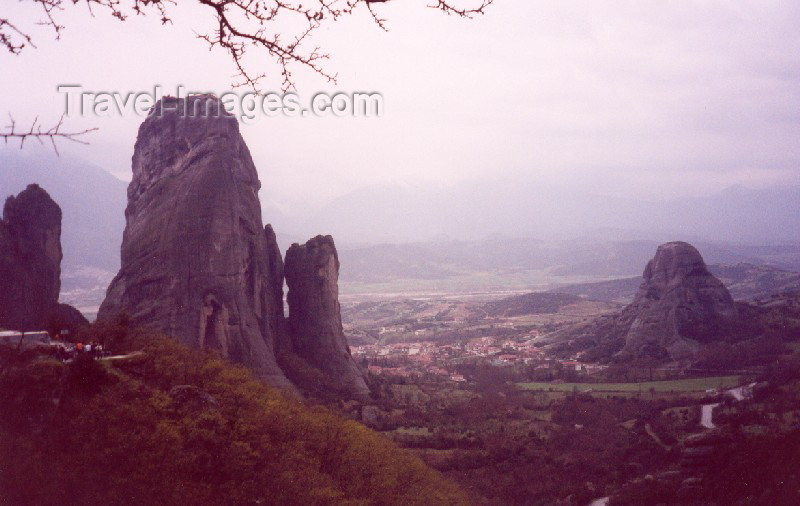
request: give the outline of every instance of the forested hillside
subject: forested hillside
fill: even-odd
[[[320,407],[309,406],[258,381],[245,368],[233,366],[215,356],[194,351],[168,339],[143,335],[126,342],[119,329],[102,335],[107,345],[143,351],[123,359],[99,360],[83,354],[69,364],[36,355],[22,356],[6,349],[0,376],[0,488],[3,504],[390,504],[461,504],[466,501],[458,488],[419,460],[367,428]]]

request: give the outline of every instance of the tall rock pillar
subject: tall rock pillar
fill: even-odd
[[[120,270],[110,286],[98,315],[99,320],[125,311],[134,325],[147,326],[176,337],[190,346],[217,350],[226,357],[249,367],[274,386],[289,386],[288,381],[277,364],[274,350],[279,330],[278,316],[282,313],[280,266],[275,263],[268,229],[263,227],[258,196],[260,182],[249,151],[240,134],[237,119],[226,112],[217,98],[210,95],[196,95],[185,99],[163,98],[139,128],[132,161],[133,178],[129,186]]]
[[[12,196],[7,199],[0,222],[0,327],[16,330],[48,330],[75,329],[89,322],[73,307],[58,303],[59,298],[62,251],[60,242],[62,211],[45,190],[35,184],[31,184],[16,197]]]
[[[332,236],[317,236],[302,245],[294,244],[287,250],[284,268],[288,290],[287,300],[289,308],[288,326],[293,352],[315,368],[323,372],[331,390],[344,393],[355,398],[366,399],[369,394],[364,377],[352,357],[343,331],[338,296],[339,259]]]

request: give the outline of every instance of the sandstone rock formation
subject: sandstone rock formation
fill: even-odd
[[[262,225],[258,175],[234,117],[224,112],[215,96],[205,95],[183,99],[163,98],[139,129],[133,157],[133,178],[129,186],[120,270],[111,284],[97,318],[102,319],[125,313],[134,325],[147,326],[176,337],[192,347],[218,350],[225,357],[248,366],[273,385],[294,388],[290,378],[309,390],[366,399],[368,391],[361,372],[352,359],[342,329],[338,299],[338,260],[332,238],[315,237],[304,246],[294,245],[287,254],[285,267],[273,228]],[[283,295],[284,271],[289,287],[290,321],[284,318]]]
[[[288,290],[287,300],[289,308],[288,326],[292,352],[323,373],[332,390],[357,398],[365,399],[369,393],[362,374],[353,360],[343,331],[338,296],[338,277],[340,264],[332,236],[316,236],[303,245],[293,244],[286,253],[285,273]]]
[[[218,100],[209,94],[179,99],[168,97],[161,100],[140,127],[132,161],[133,177],[128,189],[126,224],[121,251],[121,268],[109,288],[98,315],[99,320],[125,312],[133,324],[152,327],[195,347],[219,350],[226,357],[249,367],[273,385],[288,386],[288,381],[276,363],[275,350],[283,310],[280,257],[271,227],[263,228],[258,194],[260,182],[248,149],[241,137],[236,119],[221,108]]]
[[[662,361],[682,361],[692,359],[704,344],[717,341],[733,341],[745,336],[739,335],[746,326],[740,326],[738,309],[725,286],[709,272],[698,250],[686,242],[671,242],[659,246],[654,258],[647,264],[643,274],[643,280],[633,301],[620,312],[568,330],[555,337],[561,341],[571,341],[590,348],[590,353],[599,358],[607,358],[614,354],[616,360],[643,359]]]
[[[60,266],[62,255],[60,240],[62,215],[60,207],[52,200],[47,192],[35,184],[31,184],[18,195],[7,198],[0,223],[0,328],[19,330],[47,330],[52,326],[72,328],[88,323],[76,309],[58,303],[60,287]]]
[[[673,359],[689,358],[697,351],[700,344],[724,339],[733,332],[738,315],[737,307],[725,286],[709,272],[702,257],[696,248],[685,242],[672,242],[660,245],[655,256],[647,265],[643,274],[643,282],[632,304],[624,310],[623,316],[631,321],[621,354],[644,355],[658,355],[665,352]]]

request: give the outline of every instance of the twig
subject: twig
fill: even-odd
[[[305,45],[319,27],[352,13],[363,3],[375,24],[384,31],[388,31],[386,20],[379,15],[376,4],[384,4],[391,0],[194,0],[199,4],[209,8],[213,12],[215,28],[209,33],[196,35],[212,48],[220,48],[227,52],[233,62],[240,80],[234,86],[247,86],[259,93],[259,82],[267,75],[263,72],[254,72],[244,60],[249,49],[261,50],[279,67],[283,92],[295,88],[292,70],[298,67],[308,69],[332,83],[336,83],[337,75],[327,70],[323,65],[330,56],[318,47]],[[130,14],[145,15],[155,10],[163,24],[171,23],[168,13],[168,6],[176,4],[175,0],[26,0],[41,6],[45,18],[37,24],[52,27],[58,40],[65,27],[57,22],[56,14],[68,5],[85,4],[93,17],[96,7],[104,9],[120,21],[125,21]],[[482,13],[495,0],[435,0],[427,6],[458,17],[469,18]],[[0,47],[17,55],[27,46],[35,47],[30,36],[7,19],[0,19]],[[459,2],[479,3],[474,7],[460,7]],[[297,26],[296,32],[286,27]]]
[[[443,0],[437,0],[436,4],[427,6],[428,7],[439,10],[449,15],[454,15],[470,19],[475,15],[481,15],[485,13],[485,9],[495,2],[492,0],[482,0],[479,6],[467,9],[454,7],[449,1]]]
[[[13,117],[9,114],[10,125],[6,126],[6,131],[0,131],[0,136],[7,145],[10,139],[19,139],[20,143],[20,149],[22,149],[26,140],[30,138],[38,140],[40,144],[44,144],[44,140],[49,140],[56,154],[60,155],[55,141],[57,137],[81,144],[88,145],[89,143],[80,137],[99,129],[91,128],[75,132],[65,132],[61,130],[63,125],[64,115],[62,115],[57,124],[46,130],[42,130],[42,126],[38,120],[38,116],[35,118],[29,130],[25,131],[18,131],[16,122]]]

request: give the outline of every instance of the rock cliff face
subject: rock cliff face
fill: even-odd
[[[338,299],[338,260],[332,238],[319,236],[303,246],[294,245],[287,254],[285,267],[272,226],[262,226],[258,175],[234,117],[221,111],[216,97],[205,95],[185,99],[164,98],[140,127],[132,162],[134,175],[128,189],[127,221],[121,252],[121,268],[109,288],[97,319],[126,313],[134,325],[150,327],[171,335],[191,346],[217,350],[229,359],[246,365],[273,385],[294,388],[293,380],[313,378],[314,390],[362,398],[369,394],[364,379],[350,354],[342,329]],[[283,295],[284,271],[289,287],[290,320],[284,318]]]
[[[579,348],[589,348],[589,357],[606,360],[612,357],[617,360],[643,359],[661,361],[690,361],[705,344],[717,341],[732,341],[751,336],[741,335],[749,327],[741,325],[737,307],[725,286],[709,272],[698,250],[686,242],[671,242],[659,246],[654,258],[646,265],[640,287],[632,303],[619,312],[561,332],[553,340],[559,343],[572,343]]]
[[[218,99],[207,94],[184,99],[164,98],[140,127],[132,161],[133,177],[128,189],[128,202],[119,273],[112,282],[98,314],[100,320],[126,311],[133,324],[152,327],[169,334],[194,347],[216,349],[230,359],[248,366],[264,379],[277,386],[290,385],[274,358],[282,314],[282,266],[272,230],[263,228],[258,194],[260,184],[251,156],[240,134],[236,118],[220,110]]]
[[[685,242],[671,242],[659,246],[655,256],[647,265],[643,274],[643,282],[632,304],[623,311],[623,320],[630,322],[621,354],[650,355],[668,354],[673,359],[690,358],[697,350],[699,345],[716,340],[724,340],[733,332],[738,316],[737,307],[725,286],[709,272],[702,257],[696,248]]]
[[[293,244],[286,253],[285,268],[286,281],[289,290],[287,298],[289,309],[288,326],[292,352],[323,373],[332,389],[356,398],[366,398],[369,393],[362,374],[353,360],[343,331],[338,296],[339,259],[332,236],[317,236],[303,245]]]
[[[87,323],[76,309],[58,303],[60,287],[60,266],[62,255],[60,240],[62,215],[60,207],[52,200],[47,192],[35,184],[31,184],[18,195],[7,198],[0,223],[0,327],[18,330],[45,330],[54,325],[71,328]]]

